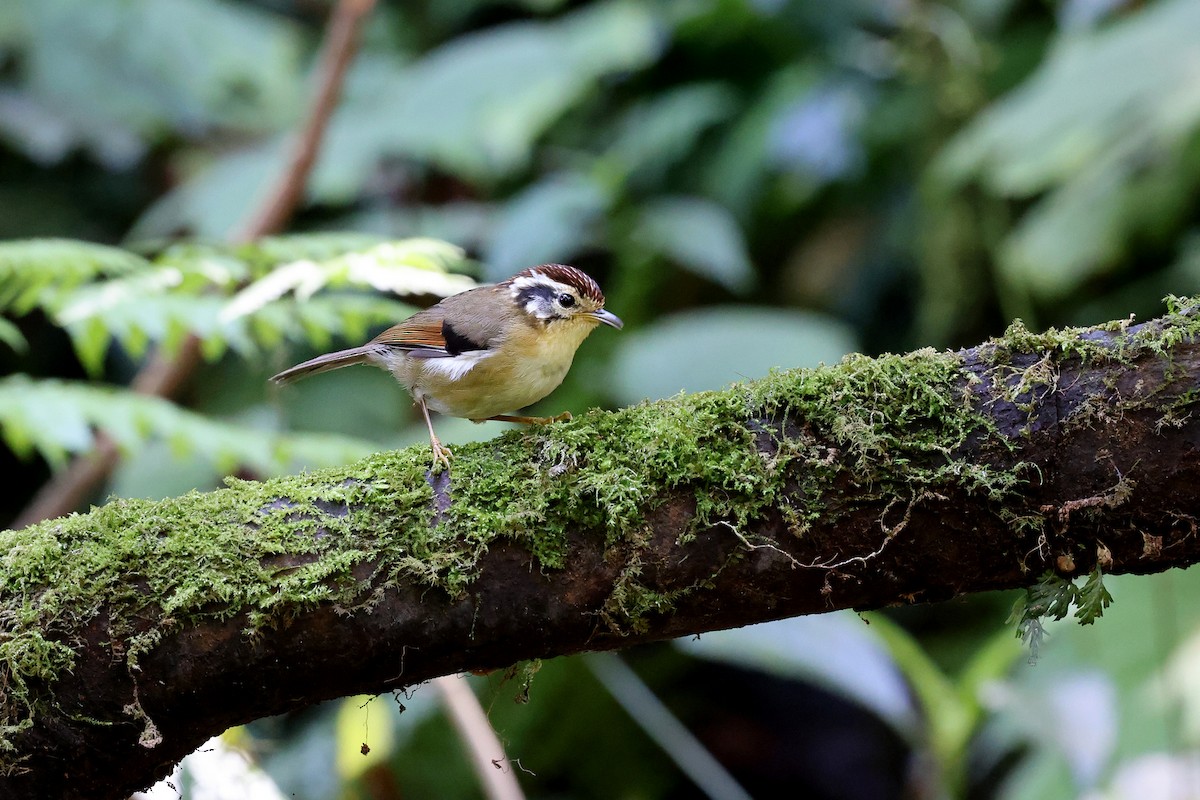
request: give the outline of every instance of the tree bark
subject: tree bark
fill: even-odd
[[[1016,324],[1002,337],[964,352],[851,358],[836,366],[777,373],[762,381],[581,418],[458,449],[451,471],[431,476],[426,448],[376,455],[354,466],[158,502],[116,501],[91,512],[0,535],[0,797],[119,797],[150,783],[208,737],[236,724],[344,695],[408,687],[440,675],[589,650],[602,650],[802,614],[940,600],[969,592],[1028,586],[1048,569],[1069,577],[1092,571],[1149,573],[1188,565],[1200,558],[1200,418],[1196,412],[1200,349],[1191,300],[1155,322],[1033,334]]]

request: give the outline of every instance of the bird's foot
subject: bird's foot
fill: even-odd
[[[433,457],[433,461],[432,468],[440,472],[449,470],[451,465],[451,460],[453,455],[449,448],[444,445],[436,438],[431,438],[431,446]],[[442,469],[436,469],[440,465]]]

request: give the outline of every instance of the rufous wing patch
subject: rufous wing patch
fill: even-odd
[[[444,323],[440,316],[432,317],[417,315],[384,331],[374,338],[371,342],[404,349],[427,349],[447,352],[447,343],[443,333]]]

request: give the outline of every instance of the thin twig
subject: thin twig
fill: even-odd
[[[345,75],[357,49],[358,33],[377,0],[340,0],[330,16],[318,69],[319,80],[314,100],[294,145],[288,167],[260,205],[230,238],[233,243],[244,243],[281,230],[298,205],[338,98]],[[46,483],[13,523],[13,528],[22,528],[42,520],[66,514],[80,507],[108,477],[119,461],[120,453],[116,443],[102,431],[97,431],[92,451],[75,457],[69,466]],[[189,335],[174,355],[168,357],[160,349],[154,352],[132,381],[131,388],[134,392],[168,398],[175,396],[201,363],[200,340]]]
[[[469,758],[488,800],[523,800],[524,795],[501,743],[476,697],[463,677],[458,675],[448,675],[437,678],[433,682],[440,692],[445,703],[447,711],[461,739],[468,749]]]
[[[308,118],[298,133],[287,168],[266,199],[232,238],[233,242],[247,242],[282,229],[300,201],[330,119],[336,106],[346,73],[356,52],[360,29],[367,15],[374,8],[375,0],[340,0],[333,12],[327,28],[326,39],[318,69],[320,81]]]

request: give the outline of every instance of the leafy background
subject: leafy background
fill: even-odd
[[[1163,294],[1200,292],[1200,4],[1192,0],[987,0],[808,3],[797,0],[528,1],[452,0],[382,4],[374,13],[290,236],[238,248],[222,245],[283,167],[290,135],[303,113],[328,2],[318,0],[12,0],[0,5],[0,240],[0,416],[3,520],[12,520],[45,480],[105,429],[126,455],[101,495],[164,496],[215,485],[230,470],[258,476],[350,459],[367,450],[423,441],[423,430],[386,374],[352,369],[275,392],[264,378],[303,357],[365,336],[434,297],[468,285],[452,272],[492,281],[537,261],[569,261],[595,274],[628,328],[589,339],[566,383],[539,411],[620,405],[860,353],[973,344],[1020,316],[1032,328],[1156,314]],[[492,676],[476,684],[531,797],[739,796],[710,771],[682,771],[711,752],[752,796],[863,797],[1178,797],[1200,795],[1200,585],[1194,571],[1107,581],[1116,603],[1094,627],[1052,623],[1035,667],[1004,620],[1015,597],[992,595],[883,613],[798,619],[603,657],[560,658],[542,665],[524,697],[523,680]],[[410,698],[342,701],[231,733],[290,797],[477,797],[480,791],[432,694],[419,690]],[[152,345],[175,349],[189,332],[204,340],[204,362],[178,406],[133,397],[123,389]],[[492,436],[499,426],[441,420],[447,440]]]

